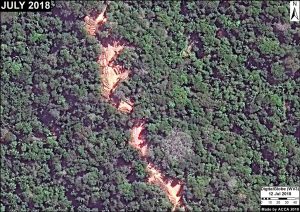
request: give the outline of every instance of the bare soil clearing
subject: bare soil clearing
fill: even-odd
[[[148,179],[149,184],[150,183],[153,183],[161,187],[161,189],[165,192],[169,199],[172,203],[174,207],[173,206],[173,210],[177,209],[175,208],[182,205],[182,197],[183,183],[177,180],[171,179],[169,179],[162,175],[163,174],[159,171],[161,170],[156,169],[153,164],[149,163],[147,167],[147,170],[150,176]]]
[[[97,62],[100,66],[100,79],[102,83],[101,92],[103,97],[111,102],[113,106],[123,113],[130,113],[133,109],[134,104],[132,101],[116,100],[111,97],[113,93],[121,81],[122,82],[128,78],[130,71],[125,69],[120,65],[116,65],[114,62],[126,46],[117,41],[109,42],[104,43],[102,44],[102,51]],[[145,128],[145,121],[140,121],[131,129],[131,138],[128,144],[138,150],[141,156],[148,163],[147,167],[147,171],[149,174],[148,182],[158,185],[166,194],[173,205],[173,210],[181,206],[185,208],[182,202],[182,197],[183,183],[175,179],[169,179],[163,175],[159,169],[155,168],[153,164],[147,160],[148,152],[148,145],[146,140],[141,136]],[[95,36],[97,28],[101,26],[107,22],[107,18],[105,14],[107,6],[106,5],[102,12],[95,20],[87,16],[85,17],[86,29],[90,36]]]
[[[119,104],[117,109],[122,112],[125,113],[130,113],[133,109],[133,104],[135,104],[131,101],[130,100],[128,101],[121,100]]]
[[[149,174],[148,182],[151,183],[158,185],[166,194],[173,205],[173,210],[175,210],[177,206],[178,207],[183,205],[182,202],[182,197],[183,183],[178,180],[174,179],[170,179],[164,176],[159,169],[155,168],[154,164],[151,164],[153,163],[146,161],[148,162],[147,169],[146,169]],[[139,151],[140,155],[145,158],[148,156],[148,146],[147,141],[143,139],[142,134],[142,133],[144,129],[145,122],[138,121],[141,123],[136,126],[133,127],[131,131],[131,139],[129,143],[132,146]]]
[[[145,140],[141,138],[142,134],[142,130],[143,131],[145,127],[144,128],[145,123],[143,122],[137,126],[134,126],[131,131],[131,139],[129,143],[132,146],[139,151],[141,156],[144,157],[146,157],[148,152],[148,148],[147,144]]]
[[[106,47],[102,45],[102,52],[99,57],[98,62],[100,66],[100,79],[102,83],[101,92],[102,96],[108,100],[112,101],[113,105],[120,111],[124,113],[130,113],[133,109],[133,104],[130,102],[126,102],[122,100],[118,103],[111,100],[111,95],[115,90],[119,84],[121,82],[127,79],[130,71],[124,69],[122,66],[114,64],[114,62],[120,53],[121,53],[125,46],[118,42],[114,41],[111,43],[106,43]],[[96,29],[104,24],[108,20],[105,14],[107,6],[105,7],[100,15],[95,20],[87,16],[85,17],[86,29],[89,35],[95,36]]]
[[[86,24],[86,29],[89,34],[93,36],[97,35],[96,34],[96,29],[107,22],[107,18],[105,14],[107,7],[106,5],[103,10],[98,16],[95,20],[88,16],[85,17],[84,20]]]

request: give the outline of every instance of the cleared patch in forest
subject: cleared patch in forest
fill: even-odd
[[[106,23],[107,19],[106,13],[107,5],[106,5],[103,10],[98,16],[96,19],[92,19],[91,17],[87,16],[84,19],[84,20],[86,24],[86,30],[90,35],[95,36],[97,28],[102,26],[102,25]]]
[[[161,170],[155,168],[154,164],[147,160],[148,152],[149,150],[147,142],[142,136],[142,133],[144,129],[145,122],[141,120],[139,120],[136,125],[132,128],[131,133],[131,139],[129,143],[132,146],[139,151],[140,155],[145,159],[148,164],[146,169],[149,174],[148,182],[151,183],[158,185],[166,194],[173,205],[173,210],[174,210],[178,207],[182,206],[185,208],[182,201],[182,196],[183,184],[181,181],[174,179],[168,178],[161,173]]]
[[[146,142],[142,137],[142,131],[143,131],[145,127],[144,128],[145,123],[143,120],[142,122],[132,128],[131,133],[131,140],[129,142],[130,145],[139,151],[141,156],[144,157],[146,157],[148,154],[148,146]]]
[[[115,90],[119,84],[121,82],[127,79],[130,71],[124,69],[123,67],[114,63],[114,61],[122,51],[124,49],[124,45],[118,42],[114,41],[113,42],[107,43],[106,46],[101,45],[102,52],[99,57],[98,62],[100,66],[100,79],[102,83],[101,92],[102,96],[106,99],[111,101],[113,106],[114,106],[120,111],[124,113],[130,113],[133,109],[133,104],[131,101],[125,102],[127,101],[121,100],[117,101],[111,98],[111,95]],[[96,19],[94,19],[88,16],[84,17],[86,29],[89,35],[94,36],[96,35],[96,30],[104,24],[106,23],[107,19],[106,13],[107,5],[106,5],[102,12],[98,15]]]
[[[119,84],[121,82],[128,78],[130,71],[125,69],[121,66],[114,63],[119,54],[121,53],[125,46],[119,42],[116,41],[112,42],[107,42],[106,47],[102,45],[102,52],[99,57],[98,62],[100,66],[100,79],[102,83],[101,92],[104,98],[111,101],[112,105],[116,107],[120,111],[126,113],[130,113],[133,109],[133,102],[120,100],[118,102],[113,98],[111,97],[116,88]],[[142,138],[142,133],[145,127],[145,121],[138,121],[138,123],[132,128],[131,133],[131,137],[129,144],[139,151],[144,160],[148,163],[146,170],[149,174],[148,182],[158,185],[166,194],[169,199],[173,205],[173,210],[180,206],[185,207],[182,201],[182,193],[183,183],[178,180],[170,179],[164,176],[159,169],[155,168],[153,163],[149,162],[147,158],[148,154],[148,148],[147,141]],[[106,5],[102,12],[95,20],[87,16],[85,17],[86,29],[90,36],[95,36],[97,28],[102,25],[108,20],[105,14],[107,7]]]
[[[170,179],[163,176],[160,170],[155,168],[153,164],[152,163],[148,163],[147,170],[150,176],[148,179],[148,183],[153,183],[159,186],[167,195],[170,201],[172,202],[173,206],[173,211],[178,207],[182,206],[182,197],[183,183],[178,180],[174,179]]]

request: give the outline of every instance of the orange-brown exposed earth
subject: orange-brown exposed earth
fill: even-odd
[[[131,131],[131,138],[129,142],[129,144],[140,152],[140,155],[144,157],[147,156],[148,147],[146,141],[140,136],[142,136],[142,132],[144,129],[144,127],[145,123],[143,122],[138,125],[139,126],[134,126]]]
[[[125,70],[121,67],[117,66],[106,66],[108,67],[103,67],[101,75],[102,89],[102,95],[107,99],[109,99],[114,90],[117,88],[118,84],[128,78],[129,72],[130,71]]]
[[[133,102],[129,100],[130,101],[125,101],[121,100],[117,108],[118,110],[124,113],[128,113],[132,112],[133,108]]]
[[[124,113],[128,113],[132,112],[133,108],[133,102],[129,100],[128,101],[120,100],[117,104],[111,97],[111,96],[120,83],[128,78],[130,71],[125,69],[120,65],[116,65],[114,62],[125,46],[117,42],[112,42],[107,45],[107,47],[102,46],[102,52],[99,57],[98,61],[97,61],[100,67],[99,74],[100,72],[100,79],[102,84],[101,89],[101,93],[104,98],[111,101],[112,105],[116,107],[120,111]],[[166,194],[173,205],[173,210],[180,206],[184,206],[182,202],[182,193],[183,183],[177,180],[169,179],[163,175],[159,169],[155,168],[154,164],[153,164],[147,160],[148,152],[148,145],[146,141],[142,136],[143,131],[145,128],[145,121],[138,121],[138,123],[132,128],[131,133],[131,137],[129,144],[134,148],[139,151],[140,154],[148,164],[146,169],[149,174],[148,182],[158,185]],[[96,35],[96,30],[100,27],[107,22],[106,12],[107,6],[105,7],[99,16],[95,20],[87,16],[85,17],[86,29],[89,35],[94,36]]]
[[[124,69],[123,67],[119,65],[115,65],[114,61],[123,49],[124,47],[123,45],[119,45],[116,41],[112,45],[110,44],[109,43],[107,47],[102,47],[102,52],[100,56],[99,57],[98,62],[102,71],[102,73],[100,73],[101,77],[102,87],[102,95],[107,99],[111,98],[110,97],[110,96],[117,87],[119,83],[128,78],[129,72],[129,71]]]
[[[150,162],[148,162],[147,169],[146,169],[149,174],[148,182],[158,185],[166,194],[173,205],[173,210],[177,208],[175,207],[182,206],[183,206],[182,201],[182,193],[183,183],[177,180],[169,179],[164,176],[159,169],[155,168],[154,164]],[[131,131],[131,139],[129,143],[132,146],[137,149],[142,157],[147,157],[148,155],[148,145],[146,141],[142,137],[142,132],[144,129],[145,122],[141,122],[140,120],[138,125],[133,127]]]
[[[124,48],[124,45],[122,45],[117,42],[112,42],[107,45],[107,47],[102,46],[102,52],[99,57],[98,62],[102,71],[100,79],[102,83],[101,92],[102,96],[107,99],[112,101],[110,98],[112,93],[114,92],[117,87],[119,83],[128,78],[129,71],[124,69],[122,66],[114,64],[114,61],[118,56]],[[89,35],[96,36],[96,29],[106,23],[107,19],[106,14],[107,5],[101,13],[95,20],[88,16],[85,17],[86,29]],[[122,112],[126,113],[130,113],[133,109],[133,104],[130,102],[126,102],[122,100],[118,105],[117,109]],[[117,105],[114,101],[113,105]]]
[[[183,183],[177,180],[168,179],[164,179],[167,178],[161,174],[160,170],[156,169],[153,164],[149,163],[147,166],[147,170],[150,176],[148,180],[148,182],[153,183],[161,187],[161,188],[167,195],[169,199],[173,204],[173,210],[175,210],[177,206],[181,206],[182,204],[182,197],[181,193],[183,188]]]
[[[97,27],[99,27],[104,24],[107,20],[107,18],[105,14],[107,7],[107,5],[106,5],[103,10],[98,16],[95,20],[91,18],[88,16],[85,17],[84,20],[86,24],[86,30],[90,35],[94,36],[96,35],[96,31]]]
[[[102,52],[100,56],[99,57],[98,63],[103,67],[109,66],[109,64],[115,60],[124,48],[124,45],[122,45],[117,42],[113,42],[113,44],[108,44],[108,46],[102,48]]]

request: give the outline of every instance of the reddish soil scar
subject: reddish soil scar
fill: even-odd
[[[102,83],[101,92],[103,97],[108,100],[120,111],[124,113],[130,113],[133,109],[133,101],[126,101],[122,100],[118,103],[114,102],[111,97],[112,94],[120,83],[128,78],[130,71],[124,69],[122,66],[114,64],[114,62],[125,46],[118,43],[119,42],[114,42],[106,47],[102,47],[102,52],[99,57],[98,62],[100,66],[100,79]],[[173,210],[180,206],[185,207],[182,201],[182,194],[183,183],[178,180],[168,179],[163,175],[159,169],[155,168],[153,164],[150,161],[147,166],[147,171],[149,174],[148,182],[153,183],[159,186],[166,194],[173,205]],[[131,131],[131,138],[128,144],[138,150],[141,156],[147,161],[146,159],[148,155],[148,146],[146,140],[142,138],[142,133],[144,129],[145,122],[141,121],[140,120],[140,124],[133,127]],[[107,6],[105,7],[99,16],[95,20],[87,16],[85,17],[86,29],[89,35],[94,36],[96,35],[96,30],[100,27],[107,22],[106,12]]]

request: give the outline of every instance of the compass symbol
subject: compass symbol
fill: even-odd
[[[290,21],[294,21],[298,22],[300,21],[299,16],[300,4],[299,4],[300,2],[298,1],[291,1],[290,4]]]

